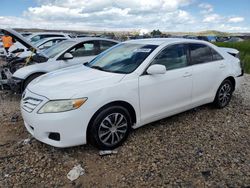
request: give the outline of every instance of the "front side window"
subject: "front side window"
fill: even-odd
[[[189,44],[190,53],[191,63],[194,64],[198,64],[205,63],[213,61],[213,57],[212,53],[211,48],[206,45],[202,44]]]
[[[158,46],[156,45],[139,44],[131,43],[124,43],[109,49],[102,53],[89,63],[86,66],[97,69],[109,72],[112,72],[126,74],[133,72]]]
[[[187,55],[187,50],[186,45],[180,44],[176,44],[178,45],[175,45],[168,47],[159,53],[153,61],[152,64],[157,64],[164,65],[168,71],[169,70],[185,67],[188,66]]]

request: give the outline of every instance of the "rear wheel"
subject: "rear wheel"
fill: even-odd
[[[218,108],[223,108],[228,105],[231,99],[233,91],[233,85],[231,81],[229,80],[224,80],[220,86],[218,90],[214,101],[214,105]]]
[[[127,138],[128,137],[131,126],[131,118],[128,111],[124,107],[118,106],[111,106],[101,111],[95,118],[90,126],[91,126],[88,132],[89,142],[90,140],[91,144],[99,148],[100,149],[113,149],[121,145]]]

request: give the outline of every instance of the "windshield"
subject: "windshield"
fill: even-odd
[[[32,43],[37,47],[38,47],[38,45],[42,44],[48,40],[48,38],[44,38],[44,39],[39,40],[35,42]]]
[[[139,44],[129,43],[124,43],[122,44],[116,45],[116,46],[102,53],[89,63],[84,65],[90,67],[109,72],[121,73],[126,74],[133,72],[158,46],[156,45]]]
[[[58,54],[61,52],[62,52],[69,48],[75,44],[77,43],[73,41],[64,41],[60,43],[58,43],[58,44],[47,49],[43,52],[48,58],[53,58]]]

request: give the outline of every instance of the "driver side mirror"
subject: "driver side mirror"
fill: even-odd
[[[63,57],[63,60],[67,60],[72,59],[74,58],[72,54],[70,53],[65,53]]]
[[[163,65],[157,64],[153,64],[155,65],[151,65],[147,70],[147,72],[149,75],[164,74],[166,73],[166,67]]]

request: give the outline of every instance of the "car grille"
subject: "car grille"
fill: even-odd
[[[26,111],[30,113],[42,102],[42,100],[30,97],[27,97],[23,99],[22,102],[22,108]]]

